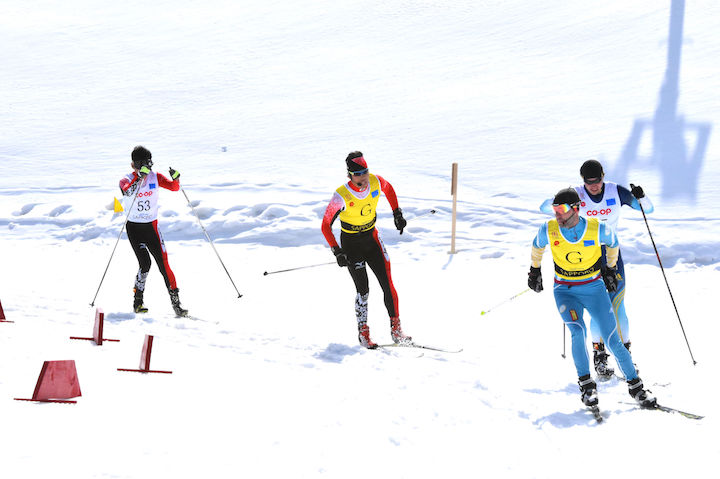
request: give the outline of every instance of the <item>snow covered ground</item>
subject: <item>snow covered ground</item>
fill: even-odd
[[[573,477],[593,471],[630,477],[640,474],[712,477],[718,453],[714,378],[720,366],[714,342],[720,332],[714,311],[719,272],[720,145],[713,127],[720,121],[717,20],[720,7],[715,1],[610,1],[595,5],[558,1],[310,1],[102,2],[86,0],[21,2],[10,0],[0,16],[0,91],[5,109],[0,117],[0,300],[10,323],[0,323],[0,420],[4,438],[0,453],[3,476],[36,478],[253,477]],[[695,360],[694,366],[640,212],[625,209],[619,231],[628,278],[627,303],[634,359],[645,382],[663,404],[705,415],[701,421],[633,407],[624,383],[615,380],[598,385],[606,422],[596,425],[579,400],[575,372],[550,290],[500,303],[525,289],[531,240],[545,217],[537,206],[561,188],[579,183],[579,165],[593,156],[605,164],[608,176],[642,185],[657,209],[648,219]],[[364,151],[371,169],[393,183],[409,225],[399,236],[386,202],[381,202],[378,225],[391,257],[404,329],[420,343],[464,350],[457,354],[407,349],[368,351],[357,345],[352,281],[334,264],[270,275],[266,272],[334,261],[320,231],[321,216],[333,190],[344,181],[344,157],[355,148]],[[121,340],[100,347],[68,337],[91,335],[95,310],[90,306],[125,218],[111,212],[119,178],[129,171],[129,152],[138,143],[151,149],[157,172],[173,166],[243,297],[238,297],[182,194],[162,190],[160,222],[184,304],[197,319],[175,319],[158,270],[152,267],[146,294],[147,315],[130,313],[136,260],[123,234],[95,303],[106,312],[105,337]],[[82,393],[75,406],[12,401],[31,395],[44,360],[75,359]],[[377,342],[391,340],[378,284],[371,280],[369,325]],[[450,174],[452,162],[460,163],[457,254],[449,255],[451,215]],[[117,372],[138,365],[144,335],[155,335],[152,368],[174,371],[170,376]],[[542,270],[548,285],[553,269],[547,253]],[[668,26],[682,25],[682,44]]]

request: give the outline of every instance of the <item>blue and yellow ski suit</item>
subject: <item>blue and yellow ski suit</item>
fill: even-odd
[[[627,381],[638,377],[630,353],[624,346],[618,333],[615,312],[601,275],[601,269],[603,261],[602,244],[617,251],[618,241],[614,231],[604,223],[600,223],[597,219],[579,216],[579,222],[572,228],[561,228],[556,220],[551,220],[541,226],[533,242],[532,262],[534,267],[539,267],[545,247],[549,244],[553,256],[555,275],[553,291],[557,307],[562,319],[570,331],[572,340],[572,353],[578,377],[590,375],[590,362],[587,346],[587,327],[583,318],[583,311],[587,310],[599,327],[605,343],[615,357]],[[610,265],[615,266],[616,256]]]

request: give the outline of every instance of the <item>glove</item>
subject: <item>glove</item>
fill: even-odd
[[[543,290],[541,268],[531,266],[528,275],[528,284],[529,288],[539,293]]]
[[[617,269],[618,268],[606,266],[602,269],[602,273],[603,280],[609,293],[613,293],[617,291],[618,284]]]
[[[148,175],[151,171],[147,166],[142,166],[138,171],[139,176],[143,178]]]
[[[340,247],[336,246],[335,246],[331,248],[334,255],[335,255],[338,266],[343,267],[349,266],[349,261],[346,254]]]
[[[169,169],[169,173],[173,181],[177,180],[180,176],[180,173],[175,170],[171,167]]]
[[[402,234],[404,229],[407,225],[407,221],[403,218],[402,211],[399,207],[393,211],[394,221],[396,227],[400,232],[400,234]]]
[[[631,184],[630,183],[631,188],[631,192],[634,197],[639,200],[645,196],[644,192],[642,188],[642,187]]]

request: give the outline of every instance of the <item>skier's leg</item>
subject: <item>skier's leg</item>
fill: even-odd
[[[624,301],[626,282],[624,263],[620,252],[618,259],[617,268],[619,281],[618,282],[617,290],[613,293],[610,294],[610,296],[617,319],[618,332],[622,343],[627,345],[630,343],[629,330],[629,323],[625,308]]]
[[[605,288],[603,282],[598,280],[587,285],[589,293],[595,292],[595,294],[588,294],[586,301],[586,307],[592,316],[596,318],[601,329],[604,340],[606,346],[615,357],[626,379],[631,380],[638,376],[637,375],[630,352],[624,346],[621,340],[618,332],[616,319],[613,307]]]
[[[164,278],[166,286],[169,291],[177,289],[176,279],[168,261],[168,257],[163,238],[157,226],[157,221],[150,223],[152,231],[149,235],[150,237],[147,243],[147,247],[154,258],[158,267]]]
[[[347,235],[343,233],[341,236],[341,245],[348,258],[349,264],[347,268],[356,288],[355,309],[358,331],[358,340],[364,347],[372,349],[378,346],[370,337],[369,328],[367,324],[368,310],[369,283],[364,255],[355,237],[349,238],[349,234]]]
[[[563,321],[570,332],[572,343],[571,350],[578,377],[583,377],[590,374],[589,357],[586,345],[587,332],[587,328],[583,318],[584,307],[580,298],[576,295],[577,287],[575,289],[562,285],[556,284],[554,287],[554,295],[557,307]]]

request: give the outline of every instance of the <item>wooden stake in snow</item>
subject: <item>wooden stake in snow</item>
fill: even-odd
[[[457,191],[458,169],[458,163],[452,163],[452,174],[451,193],[453,197],[452,212],[452,222],[451,245],[451,249],[449,253],[454,255],[456,252],[455,246],[456,232],[456,224],[457,202]]]

